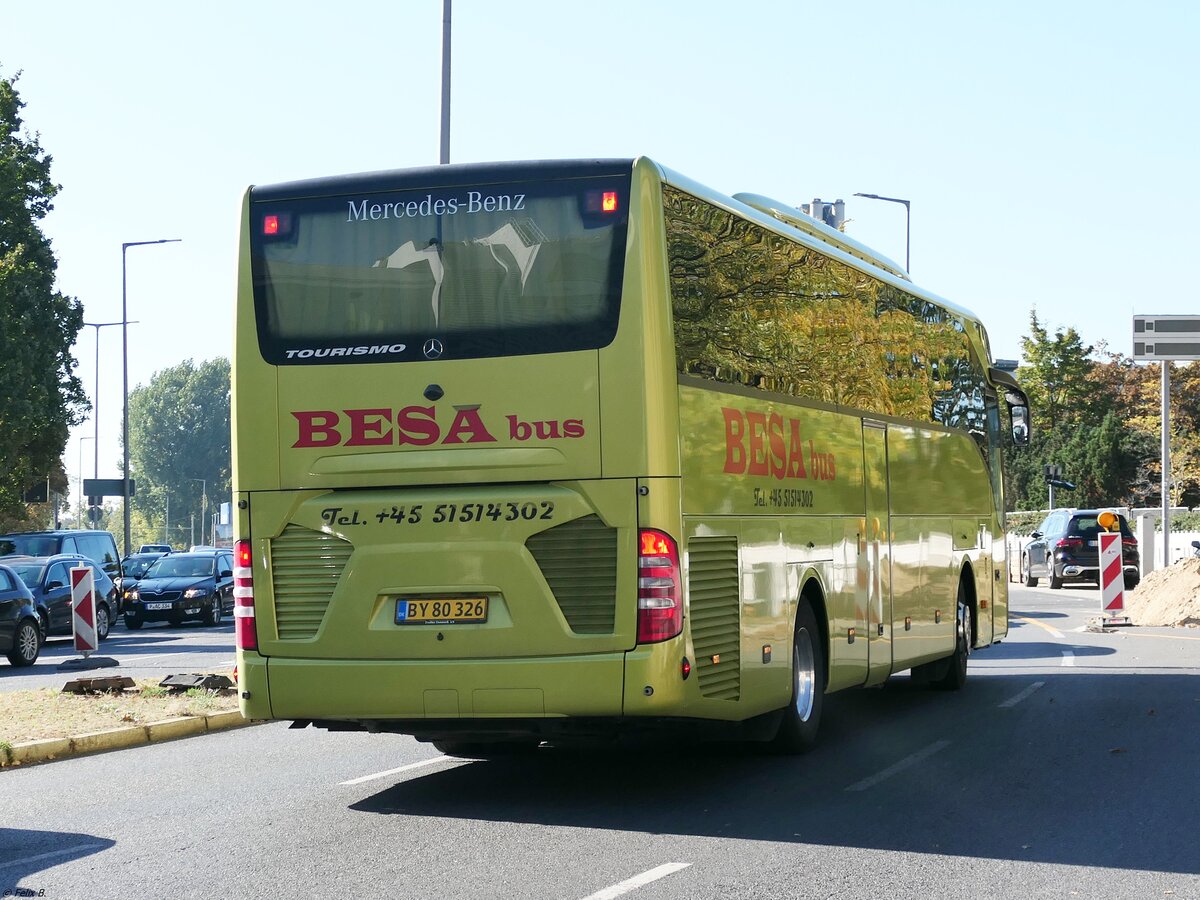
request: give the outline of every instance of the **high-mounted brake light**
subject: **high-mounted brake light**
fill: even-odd
[[[662,531],[642,528],[639,532],[637,640],[638,644],[660,642],[673,638],[681,632],[683,615],[681,581],[678,551],[674,540]]]
[[[253,591],[253,577],[251,543],[246,540],[235,541],[234,552],[235,561],[234,572],[234,608],[236,643],[237,649],[250,650],[258,650]]]
[[[275,235],[279,233],[280,222],[278,215],[265,215],[263,222],[263,235]]]
[[[614,191],[605,191],[602,196],[602,202],[601,207],[603,212],[611,213],[616,211],[618,207],[618,194]]]

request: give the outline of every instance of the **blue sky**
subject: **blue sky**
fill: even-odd
[[[1032,308],[1051,329],[1073,325],[1085,340],[1129,353],[1133,313],[1200,313],[1190,270],[1200,234],[1196,110],[1200,6],[1184,2],[765,2],[752,3],[507,0],[454,0],[452,161],[647,155],[725,194],[748,191],[802,204],[816,197],[847,200],[848,234],[897,261],[904,261],[905,211],[898,205],[852,197],[858,191],[911,199],[913,280],[982,316],[997,357],[1017,358]],[[442,0],[178,4],[45,1],[8,5],[0,34],[0,66],[7,77],[19,70],[26,128],[38,132],[63,190],[44,225],[59,258],[59,288],[83,302],[88,322],[120,320],[122,242],[180,237],[180,244],[133,248],[128,255],[131,387],[183,359],[230,355],[239,203],[246,186],[315,176],[437,163]],[[104,328],[100,336],[100,477],[118,475],[121,393],[120,328]],[[91,420],[74,433],[64,458],[69,472],[92,474]],[[88,396],[94,396],[95,329],[84,329],[76,351]]]

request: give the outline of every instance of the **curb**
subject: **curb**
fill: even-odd
[[[138,726],[100,731],[69,738],[57,738],[16,743],[6,752],[0,749],[0,769],[44,762],[85,754],[104,752],[248,725],[260,724],[260,720],[246,720],[237,709],[208,715],[173,718]]]

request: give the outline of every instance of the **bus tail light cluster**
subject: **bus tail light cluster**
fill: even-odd
[[[254,604],[251,543],[247,540],[240,540],[235,543],[234,552],[235,559],[234,576],[234,611],[237,648],[245,650],[257,650],[258,646]]]
[[[641,644],[665,641],[678,635],[682,629],[683,609],[679,557],[676,543],[669,535],[654,529],[640,529],[639,534],[637,642]]]

